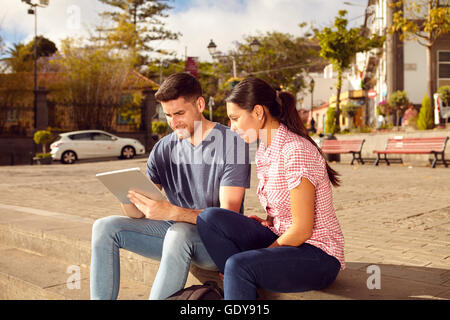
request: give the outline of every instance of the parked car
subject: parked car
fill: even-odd
[[[51,153],[53,160],[59,160],[65,164],[71,164],[80,159],[96,158],[103,157],[116,156],[125,159],[130,159],[137,155],[145,154],[145,148],[137,139],[122,138],[101,130],[85,130],[83,131],[75,131],[60,134],[57,140],[50,145]]]

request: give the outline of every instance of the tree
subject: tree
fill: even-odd
[[[42,146],[42,153],[46,155],[47,151],[46,145],[51,142],[52,142],[54,138],[51,132],[46,130],[39,130],[41,131],[36,131],[33,137],[34,142],[37,144],[43,145]]]
[[[260,33],[256,36],[246,36],[242,42],[238,44],[235,52],[229,52],[229,55],[236,55],[237,70],[244,76],[253,75],[264,80],[274,87],[280,88],[291,91],[294,94],[305,86],[304,80],[301,74],[308,71],[311,66],[319,64],[324,67],[326,64],[323,59],[318,57],[318,48],[317,43],[315,46],[308,40],[302,37],[296,37],[288,33],[283,33],[275,31],[262,34]],[[219,64],[218,72],[225,78],[229,78],[231,74],[231,58]],[[256,38],[260,44],[260,48],[256,53],[253,53],[250,45]]]
[[[51,98],[61,105],[69,106],[73,108],[74,121],[78,129],[97,129],[110,130],[117,110],[121,113],[128,115],[127,110],[133,111],[135,106],[140,104],[142,98],[133,94],[123,101],[123,97],[127,87],[127,82],[133,70],[132,57],[111,52],[108,47],[95,48],[89,47],[83,47],[69,39],[62,41],[61,56],[53,61],[60,69],[60,74],[65,80],[58,82],[59,87],[52,88]]]
[[[329,107],[327,110],[327,114],[325,126],[325,132],[330,134],[333,135],[336,133],[336,112],[334,107]]]
[[[397,125],[397,126],[401,126],[400,119],[401,116],[408,107],[409,103],[409,100],[405,91],[401,91],[399,90],[395,92],[388,98],[388,102],[392,109],[396,111]]]
[[[320,44],[320,56],[329,61],[337,72],[336,97],[336,132],[340,132],[340,97],[342,85],[342,76],[344,71],[349,68],[356,53],[361,52],[368,51],[372,49],[381,47],[383,45],[385,38],[384,36],[373,35],[369,38],[363,36],[360,28],[355,28],[347,29],[348,21],[346,18],[347,11],[340,10],[334,22],[333,28],[326,27],[321,30],[315,30],[315,34]]]
[[[426,48],[427,58],[427,93],[428,97],[433,97],[432,74],[432,60],[433,62],[432,49],[433,45],[439,37],[449,33],[450,29],[450,9],[448,0],[443,5],[441,1],[433,0],[427,0],[411,1],[400,0],[391,5],[398,10],[394,12],[392,25],[388,27],[391,33],[398,33],[401,40],[414,40]]]
[[[98,27],[96,31],[106,33],[106,42],[115,48],[131,50],[135,56],[135,65],[141,65],[145,64],[144,52],[148,53],[155,51],[159,52],[162,51],[151,47],[151,42],[157,40],[176,40],[180,34],[172,32],[166,29],[164,22],[160,19],[167,17],[166,11],[171,8],[166,1],[150,0],[98,0],[101,2],[114,8],[112,11],[106,11],[99,14],[110,21],[114,26],[111,28]]]
[[[420,109],[417,121],[417,127],[419,130],[423,130],[432,129],[434,126],[433,116],[433,112],[431,108],[431,104],[430,99],[425,93],[425,95],[423,99],[421,109]]]
[[[2,59],[12,72],[30,72],[33,70],[34,56],[34,49],[35,43],[34,39],[27,44],[19,43],[14,43],[13,46],[6,50],[7,56],[6,58]],[[36,40],[37,46],[36,50],[37,55],[37,59],[44,57],[48,57],[52,55],[58,51],[54,42],[48,39],[43,36],[38,36]]]

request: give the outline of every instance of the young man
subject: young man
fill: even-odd
[[[91,299],[117,299],[120,281],[119,248],[125,249],[153,259],[161,261],[150,295],[150,299],[164,299],[184,287],[188,275],[191,262],[201,268],[209,270],[218,270],[207,252],[197,232],[196,219],[201,211],[209,207],[219,207],[242,213],[245,189],[250,186],[250,167],[248,159],[248,149],[245,143],[227,127],[207,120],[202,114],[205,104],[200,84],[196,78],[187,73],[177,73],[168,77],[161,86],[155,96],[161,103],[169,125],[175,131],[156,143],[147,162],[147,176],[156,184],[165,191],[169,201],[154,201],[132,190],[129,193],[130,204],[120,204],[125,216],[112,216],[100,219],[94,223],[92,232],[91,285]]]

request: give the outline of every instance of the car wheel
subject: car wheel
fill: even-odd
[[[72,164],[76,162],[77,158],[77,156],[75,152],[71,151],[66,151],[62,154],[61,158],[61,162],[64,164]]]
[[[126,146],[122,149],[121,153],[121,157],[124,159],[130,159],[134,158],[135,154],[136,154],[135,149],[131,146]]]

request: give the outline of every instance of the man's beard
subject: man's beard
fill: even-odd
[[[175,129],[175,131],[177,135],[180,140],[186,139],[191,137],[191,134],[187,128],[188,127],[183,127]]]

